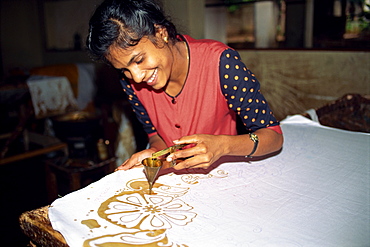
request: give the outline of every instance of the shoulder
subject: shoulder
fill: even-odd
[[[230,48],[228,48],[223,51],[220,57],[221,64],[222,63],[230,63],[234,64],[235,63],[239,63],[241,62],[241,58],[238,52]]]
[[[195,39],[187,35],[184,35],[182,36],[188,44],[191,49],[196,49],[204,51],[211,51],[221,53],[226,50],[231,48],[225,44],[219,41],[214,40],[210,39]]]

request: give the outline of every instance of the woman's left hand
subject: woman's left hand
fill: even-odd
[[[193,144],[193,146],[185,149],[174,152],[167,157],[167,161],[171,162],[173,160],[180,159],[181,161],[174,167],[175,169],[194,168],[202,168],[206,169],[221,157],[226,155],[243,156],[250,154],[255,147],[255,143],[250,139],[249,134],[237,135],[218,135],[197,134],[183,137],[173,142],[176,144]],[[261,156],[273,153],[281,150],[283,142],[283,136],[275,131],[267,128],[263,128],[254,132],[259,138],[257,149],[255,151],[253,156]]]
[[[174,141],[175,144],[194,144],[194,146],[189,148],[183,149],[175,152],[171,154],[167,157],[167,161],[171,162],[172,160],[186,158],[186,159],[178,163],[174,168],[178,170],[186,168],[202,168],[206,169],[210,166],[222,156],[227,154],[227,145],[225,145],[229,136],[220,135],[194,134],[196,135],[187,136],[183,137],[178,140]]]

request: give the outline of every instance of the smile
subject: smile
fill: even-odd
[[[159,69],[155,69],[154,73],[152,75],[147,81],[148,84],[154,83],[153,82],[157,76],[158,70]]]

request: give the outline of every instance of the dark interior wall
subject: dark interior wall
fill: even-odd
[[[341,0],[341,12],[342,12],[340,16],[334,16],[334,0],[314,0],[314,21],[315,19],[314,26],[314,37],[322,39],[340,39],[345,32],[346,18],[345,12],[346,6],[346,0]]]
[[[2,38],[1,40],[2,34],[2,30],[1,26],[2,20],[1,15],[2,17],[2,5],[0,1],[0,81],[4,76],[3,63],[2,52],[2,48],[1,50],[2,44]]]
[[[17,68],[28,68],[34,66],[38,66],[43,64],[41,31],[40,26],[37,0],[1,0],[0,3],[0,20],[1,48],[2,66],[4,74],[6,75],[10,69]]]
[[[3,65],[2,58],[2,53],[1,49],[0,50],[0,81],[2,77],[3,79],[4,75]],[[1,48],[1,40],[0,41],[0,48]],[[1,33],[0,35],[1,37]]]
[[[306,1],[302,0],[290,0],[286,2],[286,45],[285,43],[286,48],[297,48],[304,47],[305,35],[305,24],[306,18],[305,14],[306,8]]]
[[[33,67],[48,65],[53,64],[68,63],[91,62],[86,52],[82,50],[77,51],[71,50],[56,51],[47,49],[46,28],[45,19],[52,18],[55,22],[59,17],[64,18],[62,22],[62,27],[55,32],[63,36],[63,27],[66,27],[78,24],[79,28],[88,31],[88,19],[97,3],[103,0],[78,0],[79,5],[82,9],[86,9],[86,13],[70,18],[66,18],[66,14],[62,15],[54,14],[46,18],[44,4],[45,0],[0,0],[0,39],[1,49],[0,53],[1,59],[1,70],[5,76],[9,75],[10,70],[16,69],[27,70]],[[76,3],[75,1],[57,1],[48,3],[67,4],[66,9],[60,10],[64,13],[70,12],[68,9],[69,4]],[[82,33],[81,44],[84,44],[86,33]]]
[[[45,21],[43,8],[44,2],[68,5],[72,3],[79,3],[82,9],[89,13],[101,0],[75,0],[71,1],[29,0],[0,0],[0,76],[9,74],[9,71],[14,68],[18,68],[26,70],[36,66],[65,63],[91,62],[85,51],[51,51],[46,49]],[[189,34],[196,38],[201,38],[203,31],[201,22],[204,14],[200,9],[204,1],[200,0],[162,0],[164,7],[171,16],[181,32],[184,26],[189,30]],[[295,48],[303,46],[305,31],[305,22],[306,0],[286,0],[287,6],[287,24],[286,29],[287,33],[286,40],[288,48]],[[314,13],[315,17],[314,26],[314,39],[321,36],[330,37],[343,34],[343,25],[339,25],[341,31],[333,28],[334,23],[343,22],[343,17],[333,17],[331,13],[333,6],[333,0],[314,0]],[[86,26],[87,31],[88,20],[80,20],[82,16],[86,17],[86,13],[83,15],[74,17],[69,19],[63,26],[67,27],[76,24]],[[70,12],[68,8],[64,8],[54,15],[54,20],[59,18],[60,13]],[[82,45],[85,39],[86,34],[81,34]],[[319,48],[324,48],[327,46],[320,44]],[[341,0],[342,6],[345,0]],[[73,35],[67,35],[69,38]],[[62,33],[62,37],[66,36]]]
[[[91,62],[85,51],[51,51],[46,49],[48,43],[46,38],[47,28],[50,19],[59,25],[54,34],[62,38],[73,38],[73,33],[63,34],[73,26],[77,25],[81,36],[81,43],[83,46],[87,34],[88,24],[88,20],[91,13],[102,0],[0,0],[0,32],[1,36],[0,41],[1,46],[2,66],[4,73],[8,74],[10,69],[16,67],[27,69],[37,66],[62,63]],[[204,11],[204,0],[161,0],[164,8],[172,17],[180,31],[186,31],[195,38],[202,38],[204,33],[204,25],[203,21]],[[51,11],[47,11],[51,5],[59,6]],[[48,22],[46,24],[44,16]]]

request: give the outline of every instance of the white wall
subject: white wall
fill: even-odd
[[[255,8],[255,38],[256,38],[255,43],[256,48],[277,48],[276,35],[276,26],[278,22],[278,8],[275,2],[271,1],[263,1],[261,2],[257,2],[254,4]]]
[[[226,43],[227,41],[227,14],[226,7],[208,7],[205,11],[205,38],[210,39],[217,40],[221,42]]]

